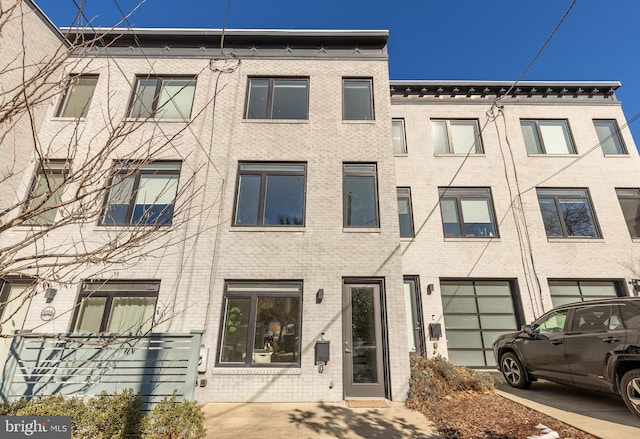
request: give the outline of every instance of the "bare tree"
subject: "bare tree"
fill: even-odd
[[[178,129],[167,134],[155,119],[160,112],[180,110],[174,99],[181,93],[189,93],[189,80],[170,89],[158,86],[152,99],[153,109],[137,94],[130,110],[123,111],[108,104],[101,108],[102,123],[98,129],[88,130],[82,122],[92,98],[97,72],[109,75],[118,68],[116,61],[107,59],[97,68],[89,53],[93,50],[106,51],[114,37],[108,38],[110,31],[92,32],[88,40],[80,27],[71,28],[64,39],[52,34],[50,42],[34,41],[28,37],[33,25],[34,6],[22,0],[0,0],[0,75],[3,79],[0,91],[0,246],[0,280],[28,279],[30,283],[18,296],[0,298],[0,328],[12,322],[24,305],[36,294],[49,286],[76,283],[90,274],[93,279],[107,278],[110,271],[135,265],[141,258],[152,257],[188,239],[185,224],[187,219],[194,216],[192,200],[201,195],[202,183],[195,183],[201,165],[191,165],[177,147],[192,122],[201,116],[208,105],[197,114],[188,115]],[[56,102],[56,115],[63,119],[57,132],[42,137],[39,132],[43,113]],[[91,233],[94,225],[104,226],[99,234]],[[3,331],[2,337],[13,336]],[[83,17],[79,8],[77,18]]]

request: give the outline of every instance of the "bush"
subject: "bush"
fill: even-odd
[[[204,426],[204,414],[194,401],[184,401],[177,403],[175,392],[171,398],[165,398],[157,404],[143,422],[141,433],[142,439],[199,439],[205,437],[206,433]]]
[[[411,356],[411,377],[408,401],[413,401],[417,404],[425,400],[435,400],[447,397],[449,398],[471,393],[489,393],[493,392],[494,382],[490,375],[479,373],[471,369],[454,365],[447,360],[439,356],[429,359],[423,357]]]
[[[60,395],[48,396],[37,396],[28,400],[21,400],[0,403],[0,416],[70,416],[72,420],[72,438],[77,439],[124,439],[141,436],[145,439],[199,439],[205,437],[204,414],[194,401],[184,401],[177,403],[175,394],[170,398],[164,398],[146,417],[142,411],[143,399],[129,388],[120,393],[109,395],[105,392],[85,400],[81,398]]]

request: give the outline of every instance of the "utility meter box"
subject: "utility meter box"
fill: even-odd
[[[330,341],[326,340],[317,340],[315,346],[315,365],[326,365],[330,358]]]
[[[428,327],[429,332],[429,336],[431,340],[435,340],[440,339],[442,335],[442,331],[441,324],[439,323],[430,323]]]

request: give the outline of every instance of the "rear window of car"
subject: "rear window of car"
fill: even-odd
[[[640,329],[640,307],[633,305],[625,304],[619,305],[619,307],[622,318],[624,324],[627,329]]]

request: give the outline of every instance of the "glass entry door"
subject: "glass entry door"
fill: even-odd
[[[343,291],[343,376],[345,398],[356,397],[385,397],[383,351],[381,320],[381,297],[379,284],[345,284]]]

